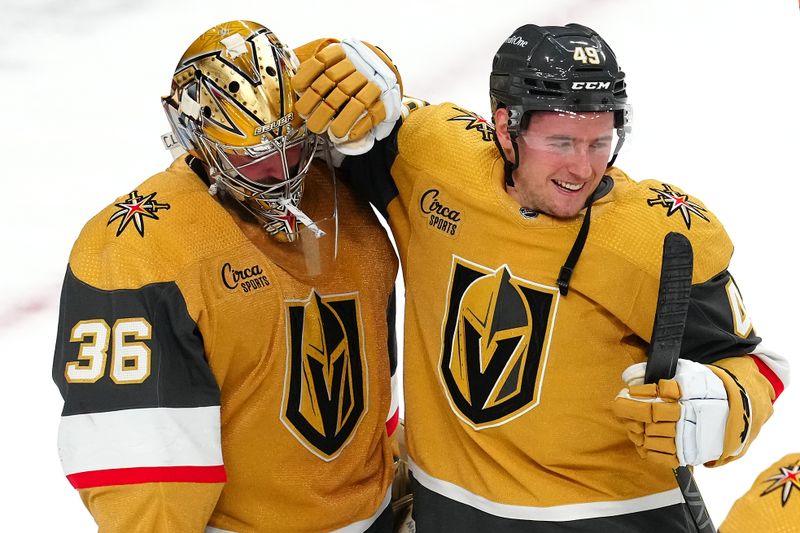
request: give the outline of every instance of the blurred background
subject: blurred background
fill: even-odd
[[[653,178],[673,183],[701,199],[724,223],[737,248],[731,267],[760,336],[798,366],[795,307],[800,299],[796,271],[800,107],[797,103],[800,14],[796,0],[728,1],[577,0],[465,2],[408,0],[404,2],[291,2],[108,0],[0,0],[0,91],[2,110],[0,182],[7,195],[0,205],[0,248],[4,251],[0,279],[0,358],[7,370],[0,389],[3,429],[0,448],[7,495],[0,498],[4,531],[92,531],[97,527],[62,474],[55,443],[62,400],[50,377],[60,287],[72,243],[88,217],[171,162],[159,136],[169,130],[158,98],[168,92],[172,72],[181,54],[202,31],[222,21],[243,18],[269,26],[287,46],[297,46],[320,36],[356,37],[378,44],[394,59],[403,76],[406,93],[432,102],[451,101],[489,117],[488,75],[494,51],[513,30],[526,22],[542,25],[578,22],[593,27],[610,43],[627,75],[633,114],[633,137],[616,163],[636,180]],[[696,477],[717,526],[758,473],[788,452],[800,452],[800,434],[795,413],[800,405],[799,387],[789,388],[776,406],[775,414],[744,458],[720,469],[698,468]]]

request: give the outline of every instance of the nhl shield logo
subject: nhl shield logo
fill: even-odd
[[[357,427],[367,410],[367,370],[364,350],[362,345],[363,333],[357,294],[321,296],[313,289],[307,300],[287,302],[287,363],[281,420],[290,432],[310,451],[325,461],[334,460],[350,441]]]
[[[448,305],[443,324],[443,340],[439,366],[440,376],[451,406],[460,419],[477,430],[505,424],[538,405],[553,323],[555,319],[559,296],[557,289],[514,277],[506,265],[494,270],[454,256],[448,295]]]

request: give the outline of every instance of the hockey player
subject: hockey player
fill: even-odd
[[[800,533],[800,452],[787,455],[760,474],[748,491],[734,503],[727,517],[720,527],[720,533]]]
[[[72,250],[63,288],[53,376],[65,400],[59,434],[59,450],[65,473],[103,532],[391,531],[389,490],[393,475],[392,435],[397,419],[397,404],[392,400],[391,377],[395,369],[393,284],[397,266],[391,245],[369,206],[336,182],[331,165],[313,155],[327,150],[294,113],[291,79],[298,63],[296,56],[261,24],[235,20],[211,28],[191,44],[175,70],[169,95],[162,100],[174,133],[188,153],[105,208],[86,225]]]
[[[521,26],[501,45],[493,61],[490,88],[494,125],[453,103],[426,106],[411,101],[412,112],[366,155],[347,158],[343,165],[350,178],[388,219],[398,245],[406,286],[405,355],[406,430],[418,531],[431,531],[691,531],[671,467],[678,465],[721,465],[742,455],[769,416],[788,376],[784,359],[763,349],[728,267],[733,248],[720,222],[701,202],[666,181],[635,181],[613,165],[629,127],[625,77],[608,45],[592,29],[572,24],[565,27]],[[696,248],[691,304],[676,378],[653,386],[640,386],[656,305],[663,237],[672,231],[684,233]],[[356,94],[349,86],[340,90],[353,97],[343,104],[328,97],[341,87],[336,74],[348,60],[386,91],[380,57],[366,58],[345,43],[328,48],[302,65],[295,87],[303,93],[296,107],[319,132],[331,121],[330,136],[344,151],[361,144],[362,129],[347,126],[361,119]]]

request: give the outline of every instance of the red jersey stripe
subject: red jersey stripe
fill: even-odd
[[[388,436],[392,436],[396,429],[399,421],[399,407],[394,413],[386,422],[386,429]]]
[[[773,402],[780,396],[784,389],[784,384],[774,371],[759,358],[751,355],[752,359],[754,360],[759,371],[771,384],[775,392],[775,399]]]
[[[143,467],[111,469],[82,472],[67,475],[68,479],[74,488],[81,489],[105,486],[136,484],[156,482],[222,483],[227,480],[226,473],[223,465],[215,466],[177,466]]]

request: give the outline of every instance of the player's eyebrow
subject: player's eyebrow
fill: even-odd
[[[557,135],[551,135],[544,138],[547,140],[566,140],[573,141],[577,139],[582,139],[579,137],[572,137],[574,136],[555,134]],[[604,140],[611,140],[613,135],[602,135],[593,139],[593,141]]]

